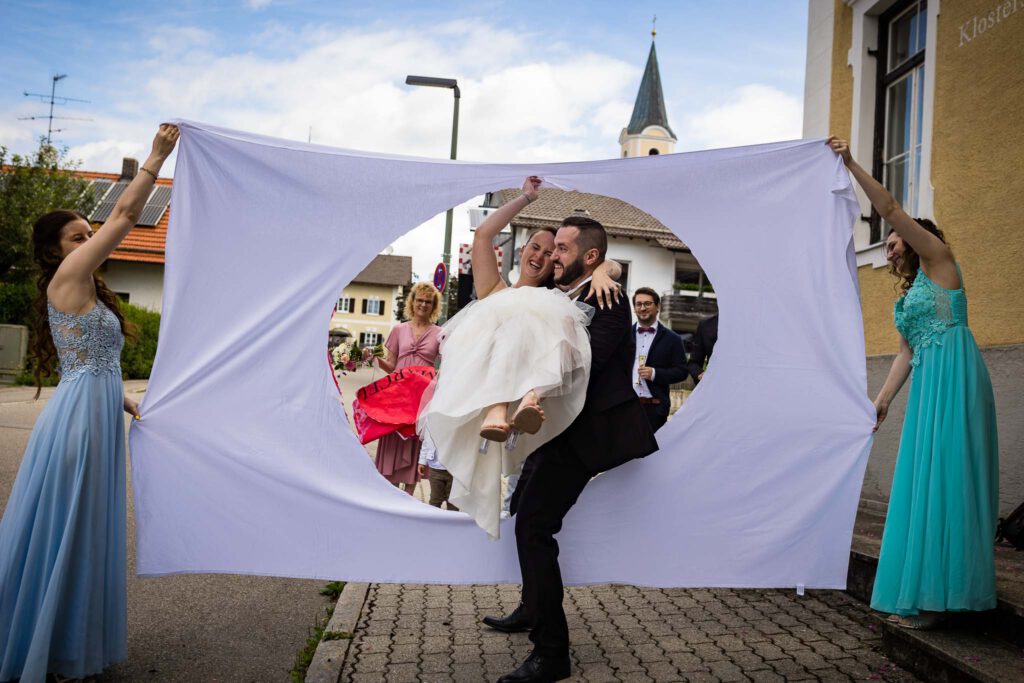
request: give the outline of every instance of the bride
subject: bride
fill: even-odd
[[[523,194],[491,213],[476,230],[471,254],[474,282],[478,298],[449,321],[441,331],[439,379],[425,395],[418,430],[432,439],[440,461],[453,476],[451,502],[475,520],[493,539],[499,536],[501,474],[516,473],[527,455],[566,429],[583,408],[590,369],[590,347],[587,329],[593,308],[575,303],[553,285],[554,229],[541,229],[532,233],[522,249],[519,280],[511,287],[501,279],[492,240],[526,206],[536,200],[542,180],[534,175],[524,181]],[[620,265],[607,260],[594,275],[593,286],[599,305],[619,293]],[[509,407],[515,403],[517,407],[509,419]]]

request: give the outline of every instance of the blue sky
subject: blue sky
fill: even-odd
[[[428,156],[447,157],[452,97],[442,90],[407,88],[403,78],[410,73],[458,78],[463,91],[459,144],[460,158],[501,161],[559,161],[616,157],[618,131],[627,123],[650,45],[651,16],[658,14],[657,48],[670,123],[679,138],[679,151],[800,137],[806,42],[807,0],[627,2],[315,2],[307,0],[239,0],[232,2],[91,2],[5,0],[0,6],[0,23],[5,29],[0,52],[0,143],[15,151],[28,151],[45,131],[45,121],[18,121],[18,117],[45,113],[46,105],[21,95],[23,91],[48,92],[53,73],[67,73],[57,93],[90,100],[88,105],[57,107],[61,114],[93,120],[64,122],[55,138],[90,170],[117,171],[123,156],[144,156],[157,122],[178,116],[293,139],[307,139],[342,147]],[[396,243],[396,250],[410,253],[432,242],[437,222]],[[465,211],[456,212],[456,240],[467,237]],[[431,254],[415,267],[425,271]]]

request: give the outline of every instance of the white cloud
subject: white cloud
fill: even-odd
[[[683,125],[677,131],[686,149],[707,149],[764,143],[802,138],[802,100],[770,86],[753,84],[740,87],[726,98],[724,102],[713,103],[702,112],[686,118]]]
[[[165,57],[174,56],[194,49],[207,47],[212,44],[215,38],[214,34],[204,29],[191,26],[183,26],[177,27],[171,26],[162,28],[148,40],[148,44],[151,49],[161,53]]]
[[[246,4],[250,9],[255,10],[261,10],[265,8],[271,4],[272,0],[246,0]]]
[[[0,118],[0,145],[13,149],[25,151],[33,146],[38,134],[29,128],[31,127],[14,121],[7,121]]]
[[[338,30],[320,25],[299,31],[267,23],[273,50],[224,52],[217,36],[193,27],[162,28],[147,41],[155,53],[149,62],[126,66],[125,80],[137,84],[131,97],[107,103],[109,114],[89,123],[92,141],[72,147],[72,156],[83,160],[83,169],[119,171],[123,155],[144,159],[157,122],[179,117],[285,138],[305,140],[311,127],[314,143],[415,156],[448,157],[453,99],[450,90],[405,87],[406,74],[457,77],[462,91],[458,156],[463,159],[516,162],[563,161],[618,157],[618,132],[628,122],[643,66],[571,46],[546,43],[541,37],[490,26],[480,21],[457,21],[433,26]],[[682,149],[701,149],[799,137],[801,128],[800,100],[765,85],[749,85],[728,94],[675,125]],[[414,254],[414,271],[428,278],[442,253],[444,214],[395,242],[396,253]],[[470,237],[466,204],[454,212],[453,252]],[[163,172],[173,172],[173,158]],[[670,91],[670,74],[662,74]]]
[[[90,159],[89,163],[81,167],[86,170],[102,169],[109,172],[117,172],[121,170],[122,160],[126,157],[135,158],[141,162],[145,161],[147,149],[136,139],[127,140],[108,139],[101,141],[70,147],[68,156],[72,159]],[[165,171],[161,175],[168,175]]]

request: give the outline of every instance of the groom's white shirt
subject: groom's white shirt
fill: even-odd
[[[580,282],[574,287],[570,290],[566,292],[566,296],[574,300],[578,297],[580,291],[585,285],[591,281],[593,276],[589,276]]]

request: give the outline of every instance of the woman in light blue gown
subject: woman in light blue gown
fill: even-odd
[[[893,614],[889,619],[906,628],[932,628],[939,624],[947,612],[992,610],[996,603],[993,545],[998,509],[998,448],[994,396],[989,374],[967,322],[967,303],[961,271],[941,233],[931,221],[910,218],[886,189],[852,159],[846,141],[830,138],[831,147],[840,155],[880,215],[894,229],[886,241],[886,256],[903,289],[895,305],[894,320],[900,335],[900,349],[875,403],[879,426],[886,417],[889,405],[908,377],[912,377],[871,604],[874,609]]]
[[[154,140],[152,153],[118,200],[112,214],[95,235],[84,215],[69,211],[55,211],[38,218],[33,231],[34,257],[41,270],[33,339],[37,384],[57,359],[61,380],[34,427],[0,525],[0,681],[42,682],[49,672],[71,678],[85,678],[127,657],[126,560],[126,497],[125,444],[122,409],[138,418],[138,406],[124,395],[119,359],[126,326],[113,293],[95,274],[135,224],[155,182],[158,171],[178,140],[178,128],[163,124]]]

